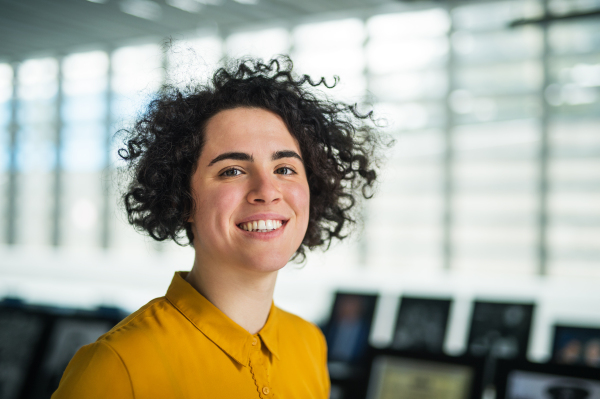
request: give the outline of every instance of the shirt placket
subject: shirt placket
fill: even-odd
[[[249,360],[249,367],[257,389],[260,399],[271,399],[276,397],[274,392],[270,383],[270,367],[268,351],[264,348],[260,339],[258,336],[252,336]]]

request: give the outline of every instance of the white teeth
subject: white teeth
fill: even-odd
[[[246,231],[250,231],[266,232],[274,230],[280,228],[284,223],[280,220],[257,220],[259,221],[254,221],[240,224],[240,228]]]

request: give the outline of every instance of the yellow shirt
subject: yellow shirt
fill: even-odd
[[[129,316],[93,343],[82,347],[71,360],[52,399],[79,398],[91,399],[102,398],[118,399],[122,398],[151,399],[162,398],[260,398],[264,399],[279,398],[328,398],[330,385],[326,364],[326,345],[323,335],[315,325],[272,305],[267,322],[259,333],[252,335],[230,319],[185,281],[186,273],[177,271],[165,296],[153,300]]]

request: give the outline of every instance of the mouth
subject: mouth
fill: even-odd
[[[256,220],[242,223],[241,223],[236,226],[245,231],[251,232],[266,233],[278,230],[282,228],[287,222],[287,220],[267,219]]]

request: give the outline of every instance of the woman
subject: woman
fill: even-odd
[[[326,344],[318,327],[276,307],[272,299],[277,273],[292,258],[303,259],[305,250],[329,245],[333,238],[341,239],[354,218],[351,213],[359,194],[368,198],[376,176],[372,165],[377,144],[375,133],[352,107],[316,98],[305,86],[319,86],[306,76],[296,80],[292,75],[292,62],[284,57],[267,63],[248,60],[217,70],[210,85],[181,90],[166,86],[127,135],[127,147],[119,153],[129,164],[133,177],[124,199],[130,223],[159,241],[170,239],[182,244],[183,232],[196,254],[191,272],[177,272],[165,296],[148,303],[91,344],[81,348],[71,361],[53,398],[327,398],[329,393]]]

